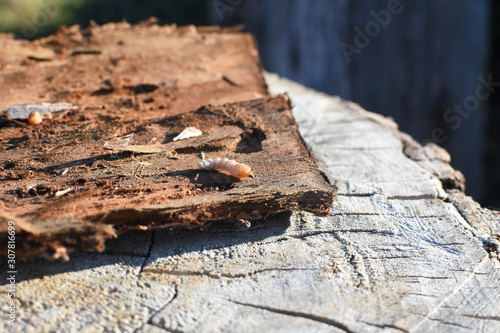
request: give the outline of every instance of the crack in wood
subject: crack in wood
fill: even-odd
[[[464,243],[460,242],[452,242],[448,243],[436,243],[437,246],[451,246],[460,245],[464,245]]]
[[[423,200],[436,199],[436,195],[432,194],[421,194],[423,195],[419,195],[409,196],[399,195],[387,197],[388,200]]]
[[[461,325],[457,323],[454,323],[443,320],[439,318],[429,318],[429,320],[433,321],[437,321],[443,324],[447,325],[454,326],[467,329],[472,330],[472,328],[467,326]]]
[[[221,80],[223,80],[229,84],[236,87],[239,85],[237,84],[225,76],[220,77],[223,79]]]
[[[432,279],[437,279],[435,280],[444,279],[451,279],[451,277],[428,276],[414,275],[397,275],[393,277],[400,278],[415,278]]]
[[[380,193],[373,192],[371,193],[337,193],[337,196],[354,197],[370,197]]]
[[[434,295],[426,294],[415,292],[409,292],[405,294],[408,295],[412,295],[426,297],[436,298],[438,296]]]
[[[246,278],[258,274],[271,271],[311,271],[318,270],[320,269],[302,268],[268,268],[249,272],[232,274],[230,273],[216,273],[205,271],[194,271],[172,270],[168,270],[149,268],[144,268],[143,272],[158,274],[162,274],[180,276],[203,276],[215,279],[226,278]]]
[[[487,320],[500,321],[500,316],[490,316],[476,315],[464,314],[461,316],[468,317],[481,320]]]
[[[485,272],[475,272],[470,270],[462,269],[450,269],[450,271],[455,272],[464,272],[473,273],[477,275],[488,275],[491,273]]]
[[[149,319],[144,322],[142,326],[135,331],[136,333],[140,330],[147,324],[157,327],[169,332],[177,332],[161,326],[153,322],[153,318],[164,309],[172,302],[177,298],[178,294],[178,290],[176,285],[174,285],[174,294],[172,298],[167,302],[159,309],[153,312],[149,317]]]
[[[380,256],[374,257],[365,257],[368,259],[380,260],[384,260],[389,259],[387,260],[398,259],[411,259],[415,257],[413,256],[406,255],[403,255],[399,256],[392,256],[378,257]]]
[[[373,229],[339,229],[335,230],[321,231],[307,233],[298,235],[285,235],[287,236],[296,239],[301,239],[314,236],[325,234],[333,234],[339,232],[344,233],[348,232],[357,233],[361,233],[378,234],[386,236],[393,236],[396,234],[395,233],[388,231],[384,231]]]
[[[294,317],[298,317],[329,325],[348,333],[355,333],[341,322],[328,318],[308,313],[275,308],[267,306],[248,303],[236,301],[228,299],[229,302],[240,305],[254,308],[271,312],[285,315]]]
[[[372,212],[368,212],[364,213],[360,212],[340,212],[338,213],[332,213],[328,216],[330,217],[335,216],[380,216],[383,214]]]
[[[152,230],[150,238],[150,242],[149,244],[148,251],[143,262],[139,271],[138,277],[140,277],[141,274],[144,270],[144,268],[147,262],[151,255],[152,249],[154,243],[155,237],[155,230]]]

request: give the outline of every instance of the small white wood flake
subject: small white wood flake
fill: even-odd
[[[202,133],[203,132],[195,127],[187,127],[178,135],[174,138],[173,137],[173,141],[176,141],[193,137],[200,136]]]

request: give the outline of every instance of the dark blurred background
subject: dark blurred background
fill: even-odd
[[[493,0],[197,0],[0,0],[0,32],[12,32],[19,38],[35,39],[53,33],[62,25],[79,24],[85,28],[92,19],[99,24],[124,20],[135,24],[152,16],[158,17],[160,24],[231,25],[243,23],[247,30],[256,36],[265,69],[318,90],[357,102],[366,109],[393,117],[403,130],[421,142],[434,142],[450,151],[453,166],[464,173],[467,179],[466,192],[485,206],[500,208],[500,157],[498,153],[500,142],[500,93],[500,50],[500,4]]]

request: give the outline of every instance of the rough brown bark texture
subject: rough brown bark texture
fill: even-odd
[[[162,27],[147,22],[133,28],[126,23],[92,27],[83,31],[75,27],[64,29],[56,35],[32,43],[14,40],[8,36],[0,36],[2,66],[0,72],[0,108],[5,111],[0,129],[0,167],[1,233],[0,254],[6,254],[7,221],[14,220],[18,229],[16,237],[18,258],[40,255],[58,257],[72,251],[103,251],[105,239],[130,229],[160,227],[199,227],[213,221],[238,220],[245,223],[281,212],[305,210],[322,215],[328,215],[336,190],[320,171],[300,136],[286,95],[269,96],[260,69],[258,54],[251,35],[213,29]],[[250,165],[256,177],[239,180],[223,172],[200,170],[196,163],[203,158],[226,157]],[[173,139],[187,127],[197,127],[203,135],[177,141]],[[33,110],[39,110],[45,119],[38,126],[25,121]],[[21,103],[34,103],[13,108],[9,106]]]

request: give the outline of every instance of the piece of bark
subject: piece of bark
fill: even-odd
[[[1,146],[0,197],[3,213],[0,236],[6,236],[8,220],[17,222],[18,259],[41,255],[46,257],[63,256],[72,251],[103,251],[105,240],[127,230],[161,227],[199,227],[213,221],[236,220],[245,223],[284,211],[307,210],[322,215],[328,214],[336,191],[318,170],[314,159],[301,139],[292,115],[290,102],[285,95],[268,97],[253,39],[247,34],[219,32],[203,33],[192,27],[141,25],[133,27],[122,23],[91,27],[86,32],[74,27],[61,30],[58,34],[29,44],[52,48],[57,55],[43,62],[25,59],[22,53],[14,52],[6,69],[0,71],[0,79],[11,80],[9,95],[0,89],[0,100],[6,110],[6,121],[0,128]],[[238,180],[222,172],[201,170],[197,165],[202,156],[228,158],[250,165],[257,178]],[[17,112],[36,107],[45,108],[64,105],[76,106],[60,115],[44,119],[41,125],[31,126],[21,121],[31,111]],[[181,140],[175,140],[186,127],[197,127],[203,134]],[[250,99],[250,101],[216,105],[208,103],[226,102]],[[2,37],[5,43],[15,45],[20,42]],[[0,254],[5,254],[7,247],[0,241]],[[45,99],[58,104],[42,104]],[[13,102],[22,105],[8,109]]]
[[[8,192],[1,197],[6,209],[12,212],[11,221],[21,219],[37,232],[33,232],[19,225],[17,240],[20,245],[19,256],[26,257],[63,247],[72,250],[102,250],[102,241],[113,234],[108,225],[112,226],[119,232],[134,228],[183,226],[189,228],[203,226],[206,222],[229,219],[250,220],[285,211],[306,210],[322,215],[328,215],[335,191],[318,170],[313,157],[309,154],[298,133],[287,97],[282,95],[240,103],[203,107],[197,110],[158,121],[147,129],[144,123],[131,130],[136,134],[123,147],[108,143],[106,148],[116,152],[131,152],[147,154],[143,156],[138,155],[103,153],[102,142],[89,141],[84,130],[74,130],[74,147],[57,160],[58,164],[50,164],[34,172],[28,179],[20,180],[10,176],[1,186]],[[238,180],[222,172],[201,170],[196,166],[202,152],[208,157],[228,157],[251,166],[257,178]],[[214,133],[174,142],[168,140],[185,124],[194,124],[205,133]],[[17,148],[21,152],[43,145],[45,138],[32,138],[27,148]],[[129,144],[148,141],[154,136],[163,144]],[[41,150],[33,159],[49,159],[48,152]],[[38,184],[29,188],[20,187],[20,182]],[[57,195],[69,188],[75,193]],[[72,170],[63,175],[62,170]],[[101,241],[89,242],[95,238]],[[5,226],[8,219],[3,218]]]

